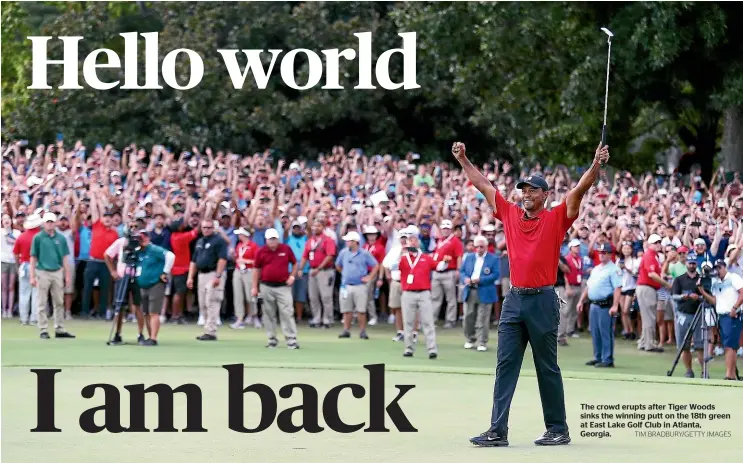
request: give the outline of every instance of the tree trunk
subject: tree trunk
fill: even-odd
[[[721,148],[722,164],[726,172],[739,172],[743,173],[743,107],[739,106],[731,106],[724,111],[724,124],[722,144]]]

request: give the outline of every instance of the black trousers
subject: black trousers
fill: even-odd
[[[497,364],[493,406],[491,420],[491,430],[507,436],[509,411],[519,376],[527,343],[531,345],[536,371],[546,430],[557,433],[568,432],[564,399],[564,393],[561,372],[557,362],[557,334],[560,316],[560,306],[557,294],[553,288],[534,295],[521,295],[511,291],[506,296],[503,302],[501,316],[498,328]]]

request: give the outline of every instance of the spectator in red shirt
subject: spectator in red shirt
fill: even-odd
[[[512,287],[503,305],[498,330],[498,361],[490,426],[487,431],[470,439],[471,443],[482,446],[506,446],[510,405],[514,393],[527,343],[531,345],[538,378],[546,431],[534,444],[541,445],[565,445],[570,442],[564,402],[564,389],[557,359],[557,338],[559,314],[559,301],[555,288],[560,250],[565,235],[579,215],[582,200],[598,177],[600,167],[609,160],[608,147],[599,144],[592,164],[574,188],[566,195],[565,200],[550,210],[545,209],[549,186],[541,176],[530,176],[516,185],[522,194],[522,208],[507,201],[491,183],[466,157],[464,144],[455,142],[452,152],[476,188],[485,196],[493,210],[493,215],[503,223],[508,248]]]
[[[408,239],[407,246],[403,251],[400,259],[399,266],[402,295],[401,300],[404,329],[404,357],[413,357],[416,344],[413,338],[413,334],[417,318],[426,339],[426,345],[430,360],[437,358],[437,347],[431,291],[432,286],[431,273],[441,263],[444,268],[452,257],[447,255],[442,257],[442,261],[435,260],[434,255],[424,253],[420,249],[419,229],[411,225],[407,230]]]
[[[303,271],[308,262],[310,267],[309,282],[309,290],[310,308],[312,312],[312,318],[309,325],[312,327],[323,326],[328,328],[332,325],[334,308],[333,295],[335,284],[335,270],[333,266],[337,252],[336,243],[324,232],[325,226],[321,220],[315,219],[312,224],[311,229],[312,236],[306,242],[301,261],[298,267],[297,277],[302,279]]]
[[[561,307],[560,322],[558,330],[558,344],[562,346],[568,346],[567,337],[579,337],[574,331],[578,317],[578,303],[585,286],[583,279],[583,262],[580,252],[580,247],[581,243],[578,239],[574,239],[569,242],[569,252],[565,259],[569,271],[565,273],[565,295],[566,303]]]
[[[642,333],[638,343],[638,349],[650,352],[663,352],[663,348],[656,343],[656,326],[658,291],[662,286],[670,289],[672,285],[661,277],[661,268],[658,255],[662,248],[662,238],[656,234],[652,234],[648,239],[647,250],[641,260],[638,274],[637,287],[635,292],[639,307],[642,323]]]
[[[32,286],[30,282],[30,267],[31,247],[33,239],[41,230],[42,223],[42,219],[37,212],[28,216],[24,224],[25,231],[16,239],[13,249],[13,253],[16,257],[16,262],[18,266],[19,284],[19,310],[20,320],[23,325],[33,324],[37,322],[37,299],[38,291],[36,286]]]
[[[170,239],[170,248],[175,255],[175,260],[171,272],[171,293],[173,294],[172,309],[172,320],[179,324],[185,324],[186,322],[183,316],[183,310],[188,290],[187,284],[188,274],[191,258],[191,245],[198,236],[199,232],[198,228],[194,228],[186,227],[183,218],[172,222],[170,226],[171,230]]]
[[[381,233],[374,225],[365,227],[363,231],[366,242],[362,248],[371,254],[378,263],[381,263],[384,259],[386,252],[385,242],[381,238]],[[378,321],[375,293],[379,290],[380,294],[384,281],[380,271],[375,278],[371,279],[367,285],[367,310],[368,324],[371,326],[377,325]],[[384,308],[380,303],[380,312],[385,312]]]
[[[284,243],[280,243],[278,231],[272,227],[265,231],[266,245],[260,248],[256,254],[254,275],[252,285],[252,297],[259,296],[263,303],[263,323],[266,328],[269,340],[267,346],[272,348],[277,346],[276,330],[279,322],[289,349],[298,349],[296,322],[294,316],[293,304],[291,288],[299,268],[292,249]],[[292,264],[292,271],[289,273],[289,264]]]
[[[461,239],[452,232],[453,224],[451,220],[442,220],[440,227],[441,238],[437,242],[433,257],[436,262],[443,260],[445,256],[449,257],[445,268],[434,273],[432,284],[432,293],[433,315],[434,321],[438,320],[442,304],[445,300],[446,306],[444,329],[453,328],[457,320],[457,306],[456,291],[464,248]]]
[[[92,229],[92,236],[90,248],[90,258],[86,265],[83,278],[84,280],[81,313],[85,316],[89,315],[92,319],[103,314],[109,319],[112,311],[106,310],[109,302],[109,286],[111,282],[111,276],[105,261],[105,251],[119,238],[118,233],[113,226],[111,212],[106,210],[98,198],[99,191],[96,185],[91,185],[90,210],[93,224]],[[90,312],[90,302],[96,281],[99,289],[98,311]]]
[[[245,325],[244,319],[247,305],[249,318],[248,325],[252,321],[257,322],[257,307],[251,294],[253,285],[252,281],[254,270],[256,255],[259,249],[256,243],[251,240],[249,231],[242,227],[233,233],[238,237],[239,241],[235,249],[235,271],[232,279],[233,287],[234,307],[236,319],[230,327],[234,329],[243,329]]]

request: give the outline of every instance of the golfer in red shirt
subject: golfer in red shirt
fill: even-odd
[[[567,193],[566,200],[550,210],[544,208],[548,195],[548,183],[538,175],[529,176],[515,186],[522,191],[523,199],[521,208],[507,201],[479,170],[467,159],[464,144],[455,142],[451,151],[462,166],[470,181],[487,199],[494,211],[494,217],[502,222],[509,253],[512,290],[504,297],[498,331],[498,356],[491,423],[487,431],[469,440],[477,446],[507,446],[508,419],[511,402],[517,383],[527,343],[531,345],[538,381],[546,431],[534,444],[541,445],[564,445],[570,442],[564,402],[564,391],[560,369],[557,363],[557,336],[559,321],[560,302],[555,287],[560,249],[564,236],[578,216],[582,198],[598,177],[600,167],[609,160],[608,146],[598,146],[592,165],[574,189]]]

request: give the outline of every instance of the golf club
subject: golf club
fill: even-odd
[[[614,35],[611,31],[606,28],[600,28],[608,37],[608,51],[607,62],[606,79],[605,102],[604,115],[602,131],[601,142],[602,146],[606,146],[606,133],[607,121],[608,99],[609,73],[610,64],[611,44],[611,39]]]

